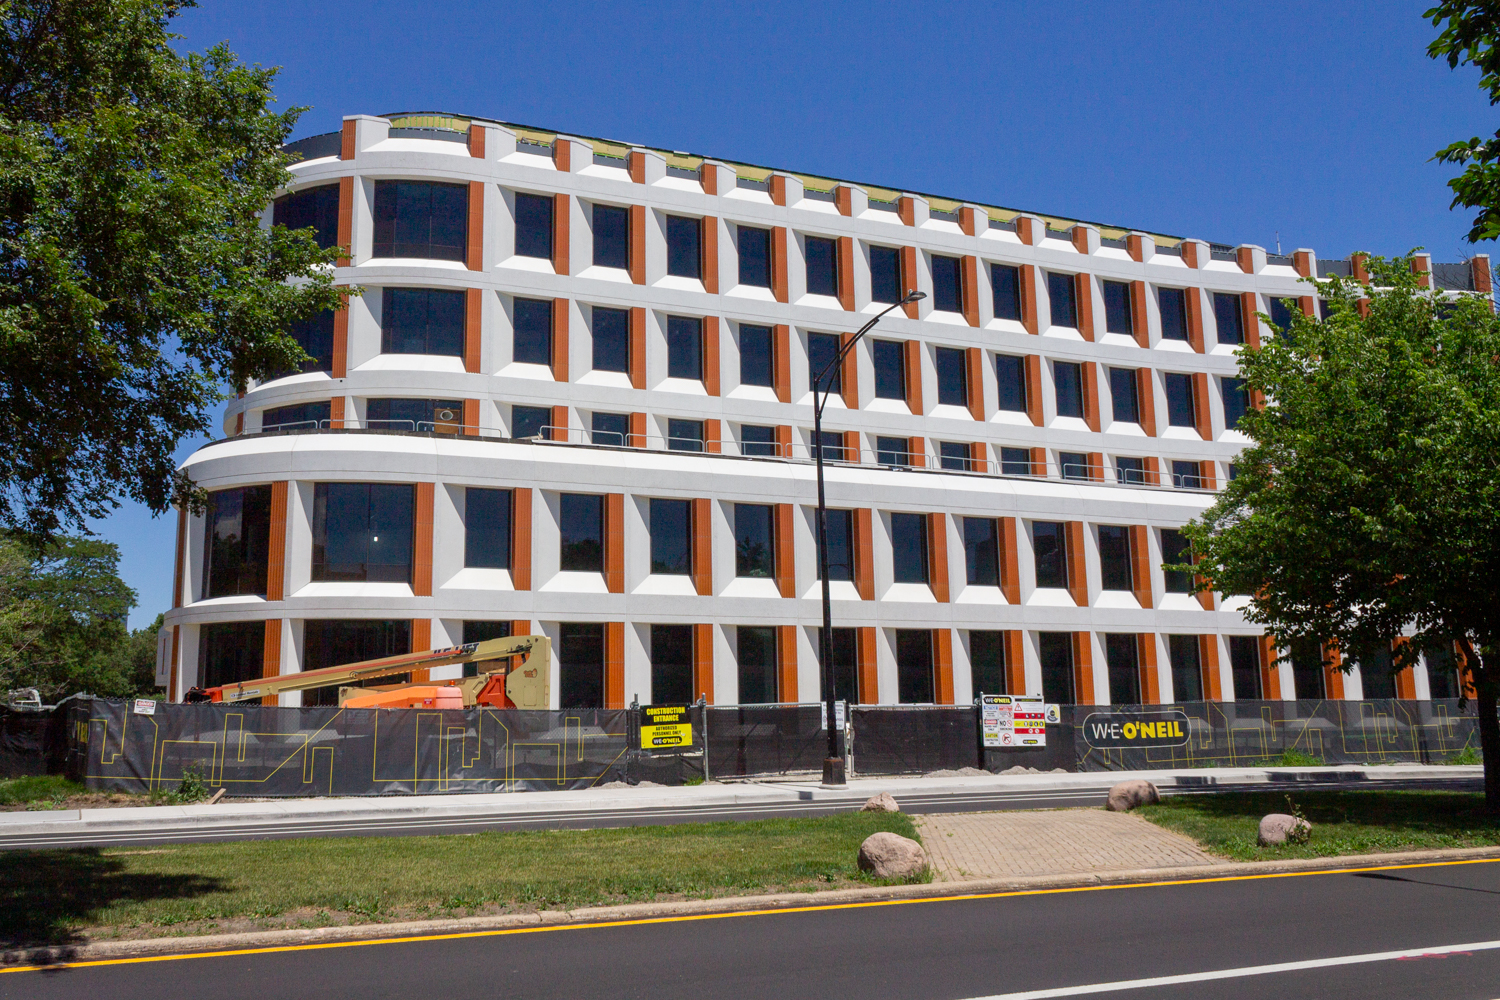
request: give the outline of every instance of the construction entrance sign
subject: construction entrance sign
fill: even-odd
[[[692,748],[694,742],[688,705],[643,706],[640,727],[640,748],[646,751],[672,751]]]

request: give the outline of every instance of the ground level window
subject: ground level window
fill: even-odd
[[[984,631],[976,630],[969,633],[969,651],[971,670],[972,692],[976,698],[981,694],[1008,694],[1006,674],[1004,631]]]
[[[1263,699],[1260,664],[1259,639],[1254,636],[1229,636],[1227,640],[1229,649],[1235,701],[1250,701]]]
[[[896,634],[896,653],[898,677],[898,700],[904,704],[934,703],[935,699],[932,642],[931,630],[897,629]]]
[[[1199,639],[1197,635],[1168,635],[1168,649],[1173,681],[1173,699],[1178,702],[1203,700],[1203,691]]]
[[[1046,703],[1075,704],[1073,649],[1073,634],[1066,632],[1043,632],[1038,634],[1038,648],[1041,667],[1043,696]]]
[[[1106,634],[1105,647],[1109,686],[1109,700],[1110,704],[1132,705],[1141,703],[1138,648],[1138,640],[1136,634]]]
[[[255,680],[263,675],[263,659],[265,623],[258,620],[246,622],[212,623],[201,626],[199,642],[199,686],[206,688]]]
[[[856,703],[859,699],[857,675],[856,630],[852,628],[836,628],[831,630],[831,658],[833,667],[835,699]],[[822,652],[821,629],[817,632],[819,644],[818,648],[820,657]],[[820,672],[820,689],[822,677]]]
[[[303,670],[308,671],[410,652],[410,620],[316,619],[304,622],[304,647]],[[302,705],[334,706],[338,704],[338,685],[302,691]],[[379,678],[377,684],[388,685],[410,682],[410,674]]]
[[[651,702],[655,704],[685,704],[693,701],[693,625],[651,625]]]
[[[561,623],[559,627],[558,657],[559,663],[559,707],[564,709],[602,707],[604,691],[604,625],[596,623]]]
[[[462,633],[462,642],[466,644],[510,637],[512,633],[512,622],[508,620],[468,620],[463,622]],[[478,663],[465,663],[463,667],[463,676],[468,677],[478,676]]]
[[[771,626],[738,626],[736,630],[736,639],[740,704],[768,704],[778,702],[777,668],[778,662],[776,628]]]

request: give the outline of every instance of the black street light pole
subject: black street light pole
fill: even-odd
[[[818,558],[821,582],[822,622],[820,645],[828,745],[823,771],[823,785],[844,785],[845,781],[844,761],[838,750],[836,723],[836,703],[832,654],[830,582],[829,578],[822,429],[821,417],[829,389],[828,381],[832,372],[839,370],[843,360],[856,343],[888,313],[898,307],[925,298],[925,293],[911,289],[901,301],[891,305],[872,318],[847,341],[813,381],[814,397],[814,452],[817,482],[817,534]]]

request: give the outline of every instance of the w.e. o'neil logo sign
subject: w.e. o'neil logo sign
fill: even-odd
[[[1095,749],[1174,747],[1186,745],[1188,738],[1188,717],[1180,711],[1167,711],[1148,715],[1128,714],[1091,714],[1085,719],[1082,728],[1086,744]]]

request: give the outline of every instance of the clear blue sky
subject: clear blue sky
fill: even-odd
[[[864,3],[644,4],[315,2],[295,5],[212,0],[176,22],[187,49],[227,41],[243,61],[283,67],[276,90],[283,106],[310,106],[293,138],[335,130],[344,114],[425,110],[454,112],[1225,243],[1315,249],[1321,257],[1341,257],[1356,249],[1393,255],[1421,245],[1446,262],[1469,256],[1465,215],[1448,211],[1447,169],[1429,161],[1434,150],[1456,139],[1494,131],[1494,114],[1478,91],[1476,70],[1452,71],[1424,55],[1434,31],[1419,15],[1431,3],[1293,4]],[[122,546],[124,575],[141,597],[131,625],[146,624],[169,604],[174,522],[131,505],[96,528]]]

